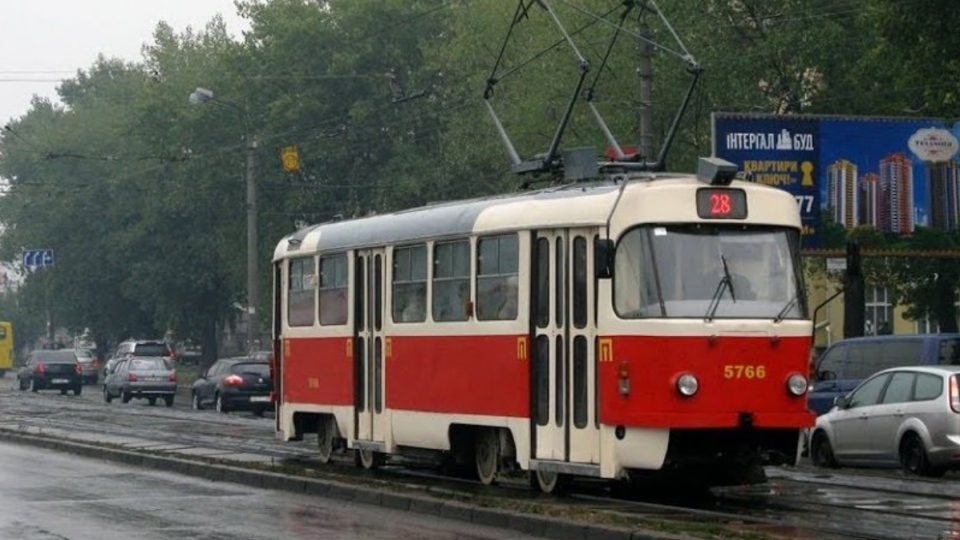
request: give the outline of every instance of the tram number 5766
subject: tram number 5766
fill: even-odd
[[[766,370],[764,365],[752,366],[754,365],[724,365],[724,379],[764,379],[766,376]]]

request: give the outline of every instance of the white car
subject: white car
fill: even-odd
[[[810,439],[810,457],[815,465],[827,467],[852,466],[902,467],[908,474],[940,476],[946,469],[960,467],[960,366],[926,367],[913,366],[888,369],[869,377],[847,396],[836,398],[834,409],[818,417]]]

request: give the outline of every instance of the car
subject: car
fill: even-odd
[[[71,389],[75,395],[80,396],[82,389],[82,367],[76,355],[71,350],[35,350],[30,352],[24,364],[17,372],[17,387],[22,391],[29,388],[34,392],[43,389],[58,389],[64,395]]]
[[[960,334],[952,333],[936,334],[905,334],[849,338],[836,342],[821,355],[815,364],[813,388],[808,397],[809,406],[818,416],[832,409],[835,398],[846,395],[868,377],[884,369],[903,366],[960,365]]]
[[[902,467],[909,475],[941,476],[947,469],[960,467],[960,366],[931,367],[910,366],[887,369],[868,378],[847,396],[836,398],[836,406],[829,412],[818,417],[810,438],[810,456],[814,465],[823,467],[852,466]]]
[[[74,353],[77,357],[82,367],[82,380],[84,384],[97,384],[99,377],[100,363],[95,356],[90,350],[82,348],[75,349],[65,349]]]
[[[217,360],[208,371],[195,381],[191,390],[192,408],[199,410],[211,405],[222,414],[234,410],[249,410],[260,417],[266,410],[274,410],[270,394],[272,389],[269,363],[249,357],[237,357]]]
[[[114,398],[120,398],[123,403],[128,403],[132,398],[147,399],[150,405],[155,405],[158,398],[162,398],[168,408],[173,405],[177,387],[177,374],[168,358],[156,356],[157,357],[133,357],[118,361],[105,376],[102,389],[104,402],[111,403]]]
[[[167,343],[161,340],[139,340],[131,339],[120,343],[112,356],[107,362],[105,368],[108,370],[112,369],[120,360],[135,357],[164,357],[174,366],[174,354]]]

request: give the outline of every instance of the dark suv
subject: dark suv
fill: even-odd
[[[17,385],[20,390],[31,389],[34,393],[41,389],[58,389],[65,395],[69,389],[76,395],[80,395],[82,388],[82,367],[74,353],[68,350],[35,350],[30,353],[25,364],[20,368],[17,374]]]
[[[105,373],[110,374],[120,360],[129,359],[136,357],[160,357],[164,358],[173,364],[174,356],[172,351],[165,341],[159,340],[131,340],[120,343],[113,355],[107,362],[105,366]]]

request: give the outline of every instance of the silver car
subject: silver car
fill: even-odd
[[[100,367],[100,363],[90,350],[80,348],[76,349],[68,349],[75,354],[82,367],[82,378],[84,384],[95,384],[98,382]]]
[[[827,467],[845,465],[888,467],[901,467],[910,475],[941,476],[947,469],[960,467],[960,366],[938,367],[900,367],[882,371],[867,379],[847,396],[836,398],[834,408],[818,418],[810,440],[810,456],[815,465]]]
[[[103,386],[103,397],[105,402],[109,403],[115,398],[120,398],[124,404],[135,398],[147,399],[150,405],[155,405],[158,398],[162,398],[168,407],[173,406],[177,385],[177,373],[165,357],[135,357],[121,360],[109,370],[105,376]]]

